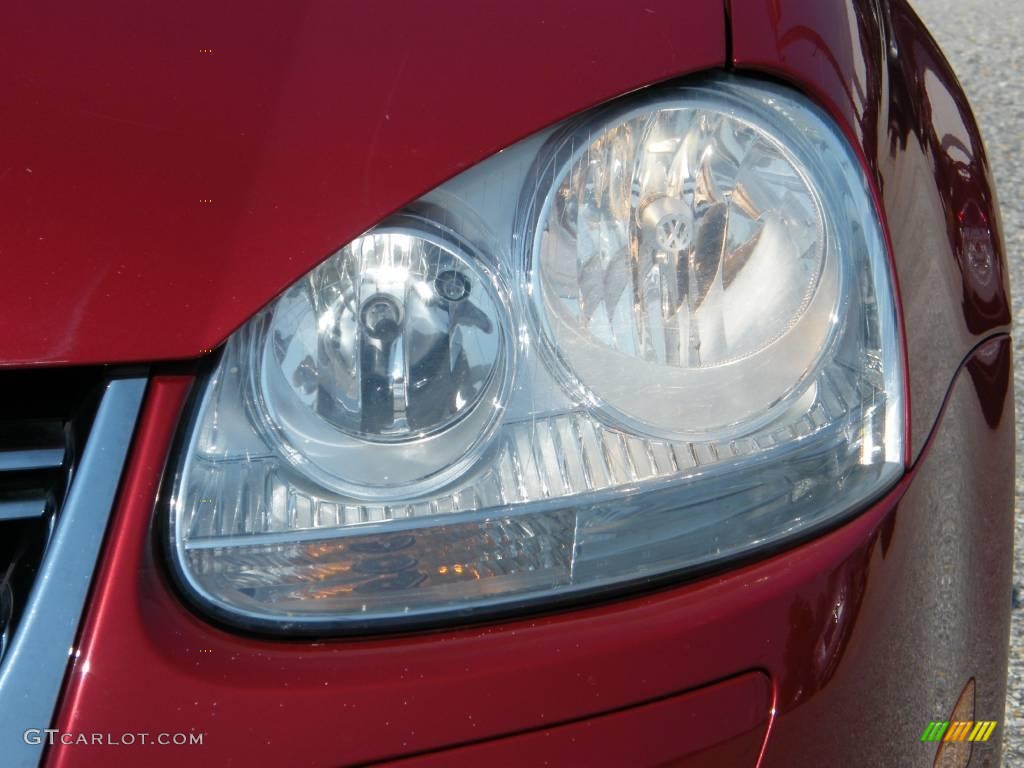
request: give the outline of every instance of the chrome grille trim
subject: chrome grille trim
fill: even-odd
[[[26,744],[23,735],[27,728],[49,728],[58,701],[83,610],[146,385],[146,378],[117,379],[107,383],[64,507],[30,593],[27,607],[0,668],[0,741],[4,746],[4,766],[36,766],[43,755],[43,745]]]

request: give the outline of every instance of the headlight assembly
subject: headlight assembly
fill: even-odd
[[[232,623],[269,630],[323,633],[422,625],[462,616],[474,618],[667,577],[763,549],[832,524],[877,497],[903,473],[903,372],[888,258],[867,181],[840,133],[802,97],[779,87],[718,78],[700,85],[650,90],[543,132],[465,172],[332,255],[234,334],[202,391],[175,474],[170,514],[172,560],[180,581],[196,602]]]

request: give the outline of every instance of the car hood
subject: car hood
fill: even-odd
[[[187,0],[182,4],[85,4],[17,3],[6,9],[0,43],[0,247],[1,365],[110,363],[192,357],[215,346],[266,302],[336,249],[388,214],[473,163],[572,113],[639,87],[726,62],[723,0],[649,0],[636,4],[525,0],[503,4],[464,0],[407,6],[358,2],[252,3],[243,7]]]

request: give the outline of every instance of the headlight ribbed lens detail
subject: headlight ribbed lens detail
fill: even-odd
[[[727,105],[696,100],[686,107],[673,102],[640,110],[580,146],[575,135],[554,153],[554,160],[576,148],[563,167],[552,194],[545,193],[531,264],[531,284],[550,346],[565,363],[575,385],[587,391],[592,400],[658,434],[692,435],[770,419],[815,371],[833,334],[840,291],[838,255],[827,239],[825,215],[798,159],[762,127],[727,112]],[[634,382],[621,376],[623,367],[650,385],[648,395],[638,399]]]
[[[652,89],[545,131],[468,170],[338,251],[233,334],[201,392],[174,478],[170,520],[171,559],[180,582],[196,602],[230,622],[264,630],[315,634],[419,625],[500,612],[669,576],[806,535],[847,516],[891,487],[903,470],[903,370],[888,258],[868,183],[840,132],[802,96],[768,84],[721,77],[693,86]]]

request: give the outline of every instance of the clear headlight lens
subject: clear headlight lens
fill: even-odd
[[[887,256],[867,182],[839,132],[800,96],[780,88],[730,79],[639,95],[544,132],[469,170],[331,256],[232,337],[204,390],[175,479],[171,515],[172,558],[182,584],[200,603],[232,622],[269,629],[314,632],[429,623],[453,616],[477,616],[674,574],[753,551],[832,523],[877,497],[903,470],[902,369]]]
[[[535,244],[532,286],[551,348],[564,361],[577,385],[608,409],[657,433],[693,435],[770,420],[815,370],[833,336],[840,293],[840,271],[835,249],[828,247],[823,209],[800,164],[778,139],[711,103],[694,100],[643,108],[582,145],[564,166],[553,193],[546,197]],[[635,376],[652,385],[637,399]]]
[[[491,270],[438,231],[381,227],[346,246],[282,296],[264,321],[266,332],[257,334],[251,356],[259,377],[252,391],[260,406],[252,410],[283,457],[325,487],[369,498],[391,498],[413,493],[419,485],[454,475],[490,434],[507,396],[512,353],[507,303]]]

